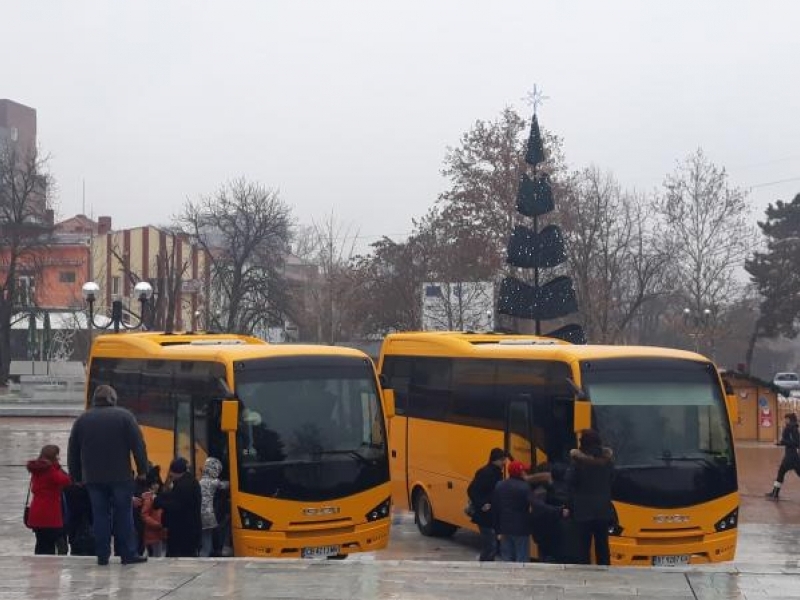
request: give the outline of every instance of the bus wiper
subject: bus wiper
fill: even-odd
[[[693,462],[700,465],[707,466],[717,466],[716,463],[706,456],[698,456],[684,455],[674,456],[666,453],[656,457],[660,460],[667,462]]]
[[[371,466],[375,462],[369,459],[356,450],[325,450],[323,451],[316,452],[312,455],[346,455],[351,457],[364,464]]]

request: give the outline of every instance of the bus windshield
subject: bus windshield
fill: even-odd
[[[389,478],[385,431],[374,374],[368,363],[356,358],[309,357],[306,361],[295,356],[290,363],[275,359],[246,361],[236,364],[236,393],[242,403],[238,440],[239,480],[241,490],[251,494],[303,501],[322,501],[343,497],[382,484]]]
[[[676,360],[627,359],[617,364],[612,360],[597,361],[583,367],[583,383],[592,403],[594,424],[605,442],[614,451],[617,474],[614,485],[614,500],[641,505],[664,508],[681,506],[708,501],[736,491],[736,470],[730,430],[723,396],[713,366],[706,363]]]

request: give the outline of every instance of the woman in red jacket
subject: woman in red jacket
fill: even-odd
[[[60,450],[58,446],[52,445],[46,445],[42,449],[38,458],[27,463],[27,468],[31,475],[31,491],[34,496],[30,506],[27,525],[33,529],[36,537],[35,554],[48,554],[52,555],[56,553],[56,543],[63,534],[62,490],[71,483],[71,479],[61,468],[59,461]]]

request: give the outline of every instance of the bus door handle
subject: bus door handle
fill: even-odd
[[[397,457],[397,453],[396,450],[392,450],[391,453],[392,458],[396,458]]]
[[[452,481],[448,481],[447,484],[447,488],[449,489],[453,489],[453,483]]]

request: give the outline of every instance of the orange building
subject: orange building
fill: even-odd
[[[723,380],[731,386],[738,402],[738,419],[733,425],[734,440],[741,441],[775,442],[780,436],[783,418],[783,408],[778,397],[778,389],[771,383],[743,373],[732,371],[726,371],[721,373]]]

